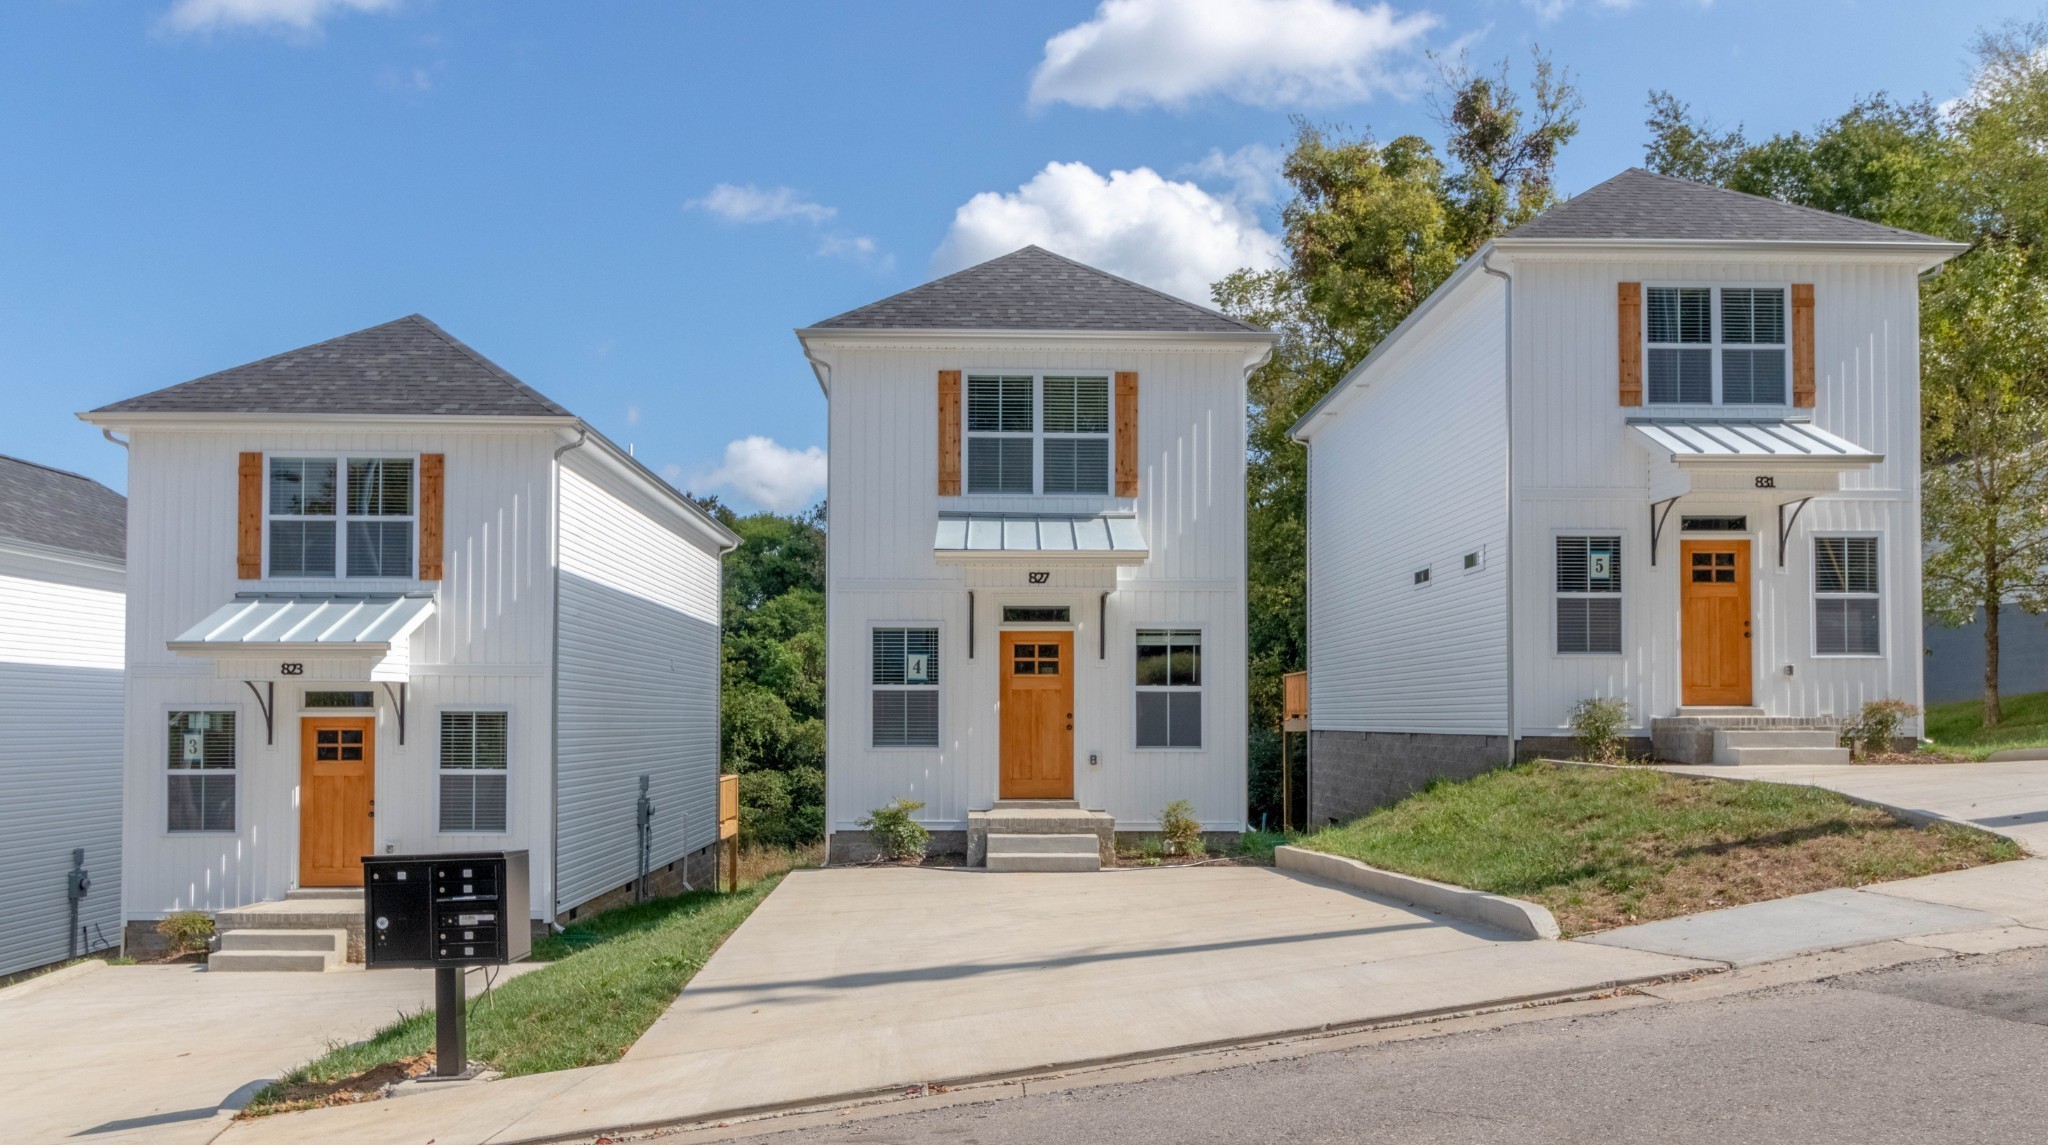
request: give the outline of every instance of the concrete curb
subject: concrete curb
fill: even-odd
[[[1278,868],[1342,884],[1376,895],[1507,931],[1527,939],[1558,940],[1562,933],[1553,915],[1545,908],[1533,903],[1375,868],[1356,860],[1292,846],[1280,846],[1275,848],[1275,864]]]
[[[104,959],[89,959],[20,981],[14,984],[0,989],[0,1002],[18,998],[104,968],[108,965]]]

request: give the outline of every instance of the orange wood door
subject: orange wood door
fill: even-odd
[[[1751,587],[1750,544],[1748,540],[1688,541],[1681,542],[1680,558],[1682,627],[1681,631],[1683,703],[1690,706],[1747,706],[1752,703],[1753,665],[1751,630]]]
[[[1073,637],[1071,632],[1002,632],[1000,642],[1002,659],[1000,705],[1000,797],[1007,799],[1068,799],[1073,797]]]
[[[299,885],[309,887],[363,885],[361,859],[373,849],[374,775],[374,718],[302,718],[302,751],[300,801]]]

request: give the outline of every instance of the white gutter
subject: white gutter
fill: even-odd
[[[1490,267],[1491,248],[1480,251],[1479,262],[1484,272],[1504,282],[1504,399],[1506,456],[1504,470],[1504,500],[1507,525],[1504,598],[1506,606],[1506,663],[1505,700],[1509,764],[1515,763],[1518,734],[1515,677],[1515,594],[1516,580],[1513,570],[1516,552],[1515,537],[1514,431],[1512,382],[1513,344],[1513,279],[1509,273]]]

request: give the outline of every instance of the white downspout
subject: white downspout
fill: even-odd
[[[1504,502],[1507,521],[1506,562],[1504,569],[1506,616],[1506,711],[1509,764],[1515,763],[1519,736],[1516,707],[1515,656],[1515,595],[1516,581],[1513,571],[1516,550],[1515,539],[1514,427],[1512,385],[1513,339],[1513,279],[1509,273],[1492,268],[1490,250],[1482,259],[1482,270],[1504,282],[1504,376],[1503,380],[1506,454],[1504,472]]]
[[[553,494],[550,517],[551,580],[550,735],[550,794],[549,925],[553,927],[559,907],[559,847],[560,831],[559,808],[560,773],[559,750],[560,700],[560,653],[561,571],[560,566],[561,460],[566,453],[584,445],[588,437],[588,428],[579,424],[577,440],[554,450]]]
[[[820,868],[829,866],[832,831],[832,790],[834,770],[830,756],[831,747],[829,713],[832,692],[830,674],[832,663],[830,656],[832,603],[833,599],[831,570],[832,546],[829,533],[830,489],[829,483],[830,465],[833,454],[830,381],[832,365],[813,353],[808,343],[803,341],[800,334],[800,344],[817,377],[828,402],[827,433],[828,480],[827,497],[828,521],[826,532],[824,611],[827,628],[828,674],[824,704],[828,736],[825,772],[825,806],[823,818],[824,837]]]

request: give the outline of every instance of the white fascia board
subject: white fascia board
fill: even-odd
[[[1219,346],[1244,346],[1248,355],[1265,355],[1281,338],[1275,331],[1204,331],[1200,332],[898,328],[863,328],[851,329],[808,327],[793,330],[818,379],[821,389],[829,399],[831,359],[826,351],[839,346],[904,344],[930,346],[963,343],[982,345],[1014,345],[1037,347],[1054,344],[1082,347],[1100,344]]]
[[[121,559],[70,549],[41,545],[10,538],[0,538],[0,557],[17,557],[22,559],[80,566],[106,572],[125,573],[125,562]]]
[[[578,426],[577,417],[561,415],[520,415],[476,416],[424,414],[397,415],[306,413],[160,412],[84,411],[74,415],[83,422],[115,431],[142,429],[180,429],[207,430],[222,426],[298,426],[315,425],[328,429],[347,429],[358,426],[378,430],[401,428],[428,431],[455,430],[459,431],[539,429]]]
[[[1844,242],[1836,241],[1656,239],[1586,239],[1502,237],[1491,245],[1505,254],[1522,256],[1561,257],[1593,255],[1634,258],[1663,253],[1686,257],[1713,254],[1744,257],[1765,255],[1913,261],[1922,273],[1971,249],[1971,244],[1936,239]]]

